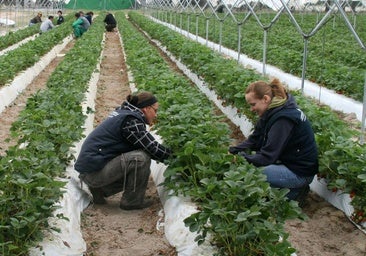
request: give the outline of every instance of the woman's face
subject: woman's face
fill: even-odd
[[[144,114],[148,124],[151,125],[152,125],[154,120],[155,120],[157,116],[157,113],[159,105],[156,101],[156,103],[150,106],[148,106],[142,109],[142,110]]]
[[[258,116],[262,116],[266,110],[267,110],[269,105],[271,102],[271,98],[267,95],[266,95],[261,99],[256,98],[254,92],[251,92],[247,94],[246,93],[245,98],[247,102],[250,106],[250,110],[253,112],[255,112]]]

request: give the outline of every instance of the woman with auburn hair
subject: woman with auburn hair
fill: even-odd
[[[257,81],[249,85],[245,92],[245,99],[250,106],[250,110],[254,112],[260,117],[251,135],[243,142],[238,145],[229,148],[230,153],[240,155],[245,158],[248,162],[258,167],[263,167],[263,173],[267,176],[267,180],[273,188],[287,188],[291,191],[287,194],[288,199],[298,201],[300,206],[303,205],[305,198],[309,191],[309,186],[318,170],[318,152],[314,134],[310,123],[303,112],[299,109],[293,96],[287,92],[287,91],[277,78],[268,83],[264,81]]]
[[[40,12],[38,12],[36,16],[30,20],[29,25],[30,26],[32,26],[38,23],[42,23],[42,13]]]

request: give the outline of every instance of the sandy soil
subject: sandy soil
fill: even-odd
[[[147,196],[155,199],[155,204],[148,209],[129,211],[124,211],[119,208],[120,193],[108,198],[108,205],[91,205],[86,209],[82,215],[82,229],[83,235],[87,243],[87,251],[85,255],[91,256],[114,255],[126,256],[133,255],[144,255],[155,256],[162,255],[171,256],[176,255],[175,250],[169,243],[164,235],[164,230],[156,230],[156,224],[162,217],[163,212],[155,184],[151,178],[148,187]],[[98,125],[115,107],[120,105],[131,92],[129,86],[127,73],[119,37],[117,32],[106,33],[106,40],[101,65],[99,81],[97,85],[98,89],[97,94],[95,118],[95,125]]]
[[[119,194],[109,198],[107,205],[90,205],[82,214],[82,232],[87,245],[85,256],[125,255],[148,256],[155,256],[159,255],[170,256],[177,255],[176,251],[168,242],[164,234],[164,229],[156,229],[158,220],[163,220],[163,208],[158,197],[155,185],[151,179],[147,194],[155,199],[155,204],[149,209],[130,211],[124,211],[118,208],[120,196]],[[303,210],[309,217],[308,221],[293,220],[286,222],[286,229],[290,234],[290,241],[297,250],[297,255],[302,256],[327,255],[332,256],[338,255],[361,256],[366,256],[366,235],[351,223],[344,214],[315,194],[311,193]],[[128,84],[126,68],[117,33],[107,33],[104,54],[100,69],[101,74],[98,89],[95,122],[96,126],[112,109],[120,104],[130,92]],[[56,58],[13,103],[13,104],[0,114],[0,151],[2,155],[10,143],[4,140],[9,136],[9,130],[11,123],[17,119],[18,114],[24,107],[28,98],[39,89],[43,88],[49,76],[62,58]],[[73,46],[73,41],[66,47],[65,52]],[[236,131],[237,136],[241,135]]]

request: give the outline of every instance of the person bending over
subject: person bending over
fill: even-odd
[[[75,38],[79,38],[87,31],[90,26],[90,24],[86,18],[79,12],[78,12],[74,14],[76,19],[72,24],[72,26]]]
[[[48,16],[48,20],[47,18],[45,21],[44,20],[40,26],[40,33],[43,33],[48,31],[54,28],[56,26],[53,23],[54,16]]]
[[[104,20],[106,30],[109,32],[112,32],[116,27],[117,23],[112,13],[107,13],[107,14]]]
[[[40,12],[38,12],[36,16],[30,20],[29,25],[30,26],[32,26],[38,23],[42,23],[42,13]]]
[[[263,167],[263,173],[267,176],[267,180],[273,188],[289,188],[288,199],[298,201],[301,207],[304,203],[305,198],[309,191],[309,186],[318,170],[318,152],[314,134],[310,123],[304,113],[299,109],[293,96],[287,92],[278,79],[275,79],[269,83],[262,81],[257,81],[249,85],[245,92],[245,98],[250,107],[251,111],[255,112],[259,117],[259,119],[255,126],[254,130],[247,140],[236,146],[229,147],[229,152],[233,154],[237,154],[243,157],[250,163],[258,167]]]
[[[93,20],[94,13],[91,11],[90,11],[86,13],[85,18],[89,21],[90,25],[92,24]]]
[[[137,94],[129,95],[122,105],[114,110],[107,118],[88,135],[81,148],[80,153],[74,166],[76,171],[80,172],[79,177],[81,181],[87,184],[93,196],[94,203],[98,204],[102,204],[106,203],[105,198],[123,191],[120,203],[120,209],[127,210],[142,209],[151,206],[153,201],[145,198],[145,194],[150,174],[150,167],[151,159],[163,162],[171,156],[171,150],[156,141],[152,134],[146,130],[146,124],[152,124],[156,117],[159,106],[157,99],[154,95],[149,92],[142,92]]]
[[[64,21],[64,19],[63,14],[61,10],[60,9],[57,13],[58,16],[56,24],[59,25],[61,25]]]

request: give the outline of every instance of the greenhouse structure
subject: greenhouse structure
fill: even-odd
[[[366,0],[0,0],[0,115],[16,106],[15,101],[54,59],[60,60],[41,89],[29,96],[21,106],[17,119],[9,125],[9,138],[3,139],[0,148],[0,255],[61,255],[85,255],[87,247],[82,234],[80,216],[93,201],[92,192],[80,180],[74,165],[84,140],[94,130],[98,83],[103,67],[101,63],[107,35],[104,19],[106,14],[113,13],[118,25],[113,31],[121,46],[127,71],[120,68],[115,71],[127,76],[130,91],[151,90],[159,99],[159,121],[146,127],[158,141],[172,147],[175,159],[162,162],[151,160],[151,172],[165,217],[156,227],[164,229],[166,238],[179,256],[214,255],[282,255],[297,256],[284,227],[286,220],[297,218],[303,221],[302,206],[286,197],[288,190],[271,188],[260,168],[235,155],[227,154],[234,132],[245,138],[251,135],[258,120],[244,96],[246,86],[255,81],[278,78],[310,121],[318,149],[319,171],[310,184],[310,190],[342,213],[355,229],[366,236]],[[55,16],[61,10],[66,21],[41,34],[38,25],[31,27],[30,20],[41,12],[43,22],[50,15]],[[75,12],[94,12],[93,23],[79,39],[74,36]],[[366,242],[358,248],[366,254]]]

